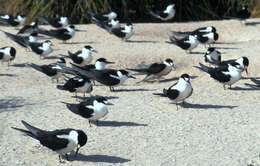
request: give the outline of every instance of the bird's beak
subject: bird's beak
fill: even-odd
[[[112,62],[106,61],[107,64],[114,64],[116,62]]]
[[[248,77],[248,69],[246,67],[245,70]]]
[[[77,156],[80,148],[80,145],[78,145],[78,146],[75,153],[75,158]]]
[[[115,105],[113,103],[107,102],[106,105]]]
[[[83,30],[77,29],[75,27],[75,31],[79,32]]]
[[[174,70],[175,72],[176,68],[173,64],[172,69],[173,70]]]
[[[92,52],[97,53],[99,52],[93,49]]]
[[[135,79],[137,78],[131,75],[128,75],[128,78],[132,78]]]

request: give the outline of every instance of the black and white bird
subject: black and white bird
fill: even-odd
[[[1,31],[4,35],[16,43],[22,47],[27,48],[29,47],[30,43],[34,43],[38,41],[38,34],[36,32],[31,34],[28,36],[24,36],[16,35],[3,31]]]
[[[204,56],[205,62],[208,63],[209,63],[215,66],[219,66],[221,62],[221,54],[220,52],[216,50],[217,49],[213,47],[209,47],[207,50],[207,51]]]
[[[250,8],[249,10],[248,5],[244,5],[246,6],[242,6],[241,10],[238,11],[236,15],[236,17],[242,20],[244,19],[248,19],[250,17],[251,13]]]
[[[227,65],[235,62],[239,64],[241,67],[243,73],[244,70],[247,74],[248,76],[248,72],[249,60],[247,57],[239,57],[241,58],[228,60],[224,61],[220,61],[222,62],[218,65],[220,66]]]
[[[69,161],[68,154],[76,149],[76,154],[74,155],[77,155],[80,148],[84,146],[87,142],[87,136],[82,130],[78,130],[70,128],[66,129],[61,129],[52,131],[48,131],[37,128],[33,126],[22,120],[23,125],[28,129],[28,130],[12,127],[14,129],[19,131],[23,133],[27,136],[29,136],[39,141],[41,145],[42,145],[58,153],[59,155],[59,161],[62,162],[61,157],[62,159],[62,155],[65,155]]]
[[[114,91],[114,87],[122,84],[129,78],[136,78],[131,75],[125,70],[103,69],[105,70],[93,70],[87,71],[76,66],[74,66],[72,70],[72,68],[64,68],[64,73],[68,72],[69,74],[73,72],[77,72],[78,74],[86,77],[96,81],[106,86],[109,86],[110,90],[110,91]]]
[[[202,27],[195,29],[197,30],[191,31],[182,32],[178,31],[171,31],[174,36],[183,37],[187,37],[189,35],[197,35],[206,33],[210,33],[211,32],[216,33],[216,28],[213,26],[208,26],[206,27]]]
[[[204,46],[209,45],[210,48],[211,44],[215,43],[218,39],[219,37],[218,33],[214,32],[206,32],[204,33],[199,33],[197,36],[197,38],[200,43],[206,45]]]
[[[62,17],[64,16],[57,18],[52,18],[38,17],[39,20],[43,23],[50,25],[55,28],[62,28],[66,27],[69,23],[69,21],[67,17]]]
[[[150,11],[150,14],[154,17],[159,19],[163,21],[166,21],[172,19],[175,15],[176,11],[175,10],[175,4],[171,4],[169,5],[168,5],[166,9],[163,11]]]
[[[120,28],[120,24],[119,20],[112,19],[106,22],[97,22],[96,25],[103,29],[105,29],[107,32],[112,33],[113,28],[114,29],[118,29]]]
[[[132,23],[127,23],[124,27],[116,28],[112,29],[111,32],[111,33],[125,41],[129,39],[134,33],[134,31]]]
[[[175,70],[175,68],[174,64],[172,60],[168,58],[169,59],[167,59],[161,63],[155,63],[151,64],[148,68],[134,69],[127,69],[129,70],[141,73],[146,74],[146,77],[141,81],[148,81],[154,79],[158,79],[168,74],[173,70]]]
[[[98,13],[96,14],[91,12],[87,12],[95,22],[107,22],[113,19],[117,18],[117,14],[115,12],[111,11],[111,12],[102,13]]]
[[[103,70],[107,67],[105,66],[109,64],[114,64],[114,62],[107,61],[107,59],[103,58],[98,58],[95,63],[96,64],[91,64],[83,66],[80,68],[88,71],[91,70]]]
[[[192,50],[198,46],[199,42],[196,35],[190,35],[182,39],[178,39],[173,35],[174,36],[170,36],[169,38],[171,42],[170,43],[174,44],[183,49],[187,52],[191,53]]]
[[[41,43],[29,43],[29,47],[31,51],[32,51],[36,54],[40,56],[40,58],[44,58],[53,51],[52,46],[53,45],[51,41],[49,40],[47,40]]]
[[[57,89],[63,90],[71,92],[75,92],[75,93],[77,99],[77,93],[83,93],[84,96],[84,98],[86,93],[91,93],[93,89],[93,86],[91,82],[87,77],[78,76],[71,78],[68,80],[67,81],[64,85],[57,85]]]
[[[7,14],[0,14],[0,24],[7,25],[7,26],[11,26],[15,27],[22,26],[24,25],[27,19],[26,16],[22,15],[18,15],[15,17],[11,16],[13,15]]]
[[[38,20],[31,22],[30,24],[26,25],[18,31],[17,35],[28,36],[31,34],[36,32],[37,34],[38,28]]]
[[[229,85],[231,89],[231,85],[232,85],[241,79],[242,75],[241,74],[243,70],[243,69],[240,64],[236,62],[231,62],[233,63],[228,63],[227,65],[223,65],[216,68],[214,68],[208,67],[200,63],[199,62],[200,67],[196,66],[195,67],[207,73],[214,79],[219,82],[223,84],[224,90],[226,85]]]
[[[192,86],[190,82],[190,76],[187,74],[182,74],[177,83],[174,84],[167,89],[163,89],[163,93],[154,93],[154,95],[158,95],[163,97],[167,97],[171,100],[176,103],[176,107],[178,102],[183,102],[184,105],[185,98],[186,99],[192,95],[193,90]],[[178,110],[178,107],[177,108]]]
[[[39,27],[38,33],[52,37],[56,38],[56,39],[61,40],[65,43],[68,40],[74,37],[76,30],[74,25],[71,25],[65,28],[63,28],[57,29],[47,30],[40,28]]]
[[[0,60],[2,63],[7,62],[8,62],[8,65],[11,64],[9,63],[15,59],[16,51],[16,49],[14,47],[6,46],[8,47],[4,47],[0,48]]]
[[[106,116],[108,113],[107,105],[113,105],[113,104],[108,102],[108,101],[105,97],[99,96],[100,97],[95,97],[88,99],[85,101],[78,104],[73,104],[65,103],[68,109],[73,112],[89,120],[89,124],[91,127],[91,121],[96,121],[97,126],[98,124],[98,120]]]
[[[97,52],[97,51],[93,49],[90,45],[87,45],[85,46],[80,50],[74,53],[73,53],[69,51],[68,52],[68,57],[71,59],[72,63],[73,63],[79,66],[83,66],[87,65],[91,62],[93,58],[92,56],[92,52],[98,53]]]
[[[54,80],[56,80],[58,84],[59,79],[62,75],[62,67],[67,65],[66,64],[66,63],[64,58],[60,58],[57,63],[53,63],[48,65],[37,65],[33,63],[29,64],[28,65],[32,67],[34,69],[41,72],[50,77],[51,77],[53,83]]]

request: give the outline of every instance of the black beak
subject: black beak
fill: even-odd
[[[245,70],[248,77],[248,69],[246,67]]]
[[[132,78],[135,79],[137,78],[131,75],[128,75],[128,78]]]
[[[106,105],[115,105],[113,103],[107,102]]]
[[[116,62],[112,62],[106,61],[107,64],[114,64]]]
[[[75,158],[77,156],[79,151],[80,147],[78,146],[75,153]]]
[[[76,32],[81,32],[83,30],[78,29],[75,29]]]
[[[176,69],[175,65],[174,67],[173,65],[172,68],[175,72]]]
[[[97,51],[93,49],[92,52],[97,53],[99,53]]]

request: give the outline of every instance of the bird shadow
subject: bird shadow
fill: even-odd
[[[22,63],[18,64],[14,64],[10,66],[15,67],[21,68],[24,67],[28,67],[28,64],[26,63]]]
[[[216,109],[227,108],[232,109],[238,107],[238,106],[221,105],[217,105],[205,104],[194,104],[185,102],[184,104],[179,103],[176,105],[179,105],[183,107],[184,108],[188,108],[203,109]],[[177,103],[173,103],[171,104],[175,104]]]
[[[200,52],[196,51],[198,52],[191,52],[188,54],[205,54],[205,52]]]
[[[101,97],[100,95],[96,95],[94,96],[89,97],[77,96],[72,96],[72,98],[77,98],[83,100],[89,100],[89,99],[94,97],[95,98]],[[104,97],[108,100],[116,99],[120,98],[118,96],[101,96],[103,97]]]
[[[59,56],[48,56],[43,59],[59,59],[61,57]]]
[[[255,89],[256,90],[260,90],[260,85],[259,84],[257,85],[245,83],[245,85]]]
[[[19,75],[13,74],[0,74],[0,76],[13,77],[17,77]]]
[[[125,42],[132,43],[160,43],[157,41],[150,41],[140,40],[138,41],[134,40],[136,41],[132,40],[128,40]]]
[[[84,155],[79,153],[76,157],[75,155],[70,156],[70,160],[73,161],[80,161],[91,162],[100,163],[98,162],[107,163],[114,164],[119,163],[123,163],[131,161],[131,160],[119,157],[106,155]]]
[[[231,45],[236,44],[238,43],[233,42],[216,42],[213,44],[233,44]]]
[[[140,88],[138,89],[116,89],[113,91],[111,92],[132,92],[145,91],[153,91],[156,89],[148,89]]]
[[[15,111],[20,108],[26,105],[35,105],[32,103],[27,103],[26,100],[21,97],[17,97],[9,96],[5,99],[0,99],[0,113],[5,112],[11,111]]]
[[[161,80],[158,82],[162,83],[167,82],[176,81],[180,78],[178,77],[173,77],[173,78]],[[195,79],[199,76],[190,76],[191,79]]]
[[[241,48],[233,47],[214,47],[217,49],[232,49],[230,50],[235,49],[239,49]]]
[[[260,85],[257,86],[256,84],[254,88],[253,86],[255,85],[251,84],[245,84],[250,86],[250,88],[244,88],[236,86],[236,87],[229,88],[229,90],[236,91],[249,91],[260,90],[260,89],[256,88]]]
[[[111,121],[99,121],[98,124],[98,126],[107,127],[121,127],[125,126],[132,127],[130,126],[134,127],[143,126],[148,126],[148,124],[141,124],[133,122],[127,122]]]
[[[69,44],[93,44],[95,42],[69,42],[63,43],[63,42],[59,44],[66,44],[64,45]]]
[[[246,22],[245,25],[248,26],[255,26],[259,24],[260,24],[260,22]]]

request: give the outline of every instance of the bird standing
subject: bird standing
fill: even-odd
[[[68,161],[69,160],[68,155],[68,154],[76,148],[76,152],[75,155],[77,155],[80,148],[84,146],[87,142],[87,136],[82,130],[70,129],[63,129],[51,131],[47,131],[39,129],[33,126],[22,120],[23,125],[29,130],[19,129],[21,128],[11,127],[14,129],[24,133],[24,134],[33,138],[39,141],[41,145],[42,145],[58,153],[59,155],[59,161],[62,162],[61,157],[62,155],[66,155]]]
[[[167,97],[171,100],[176,103],[177,109],[178,109],[177,103],[181,101],[182,101],[184,105],[185,98],[186,99],[192,95],[193,91],[192,84],[191,86],[190,80],[190,76],[187,74],[182,74],[178,81],[178,82],[171,86],[167,89],[163,89],[163,93],[154,93],[154,95],[158,95],[163,97]]]
[[[16,54],[16,49],[14,47],[6,46],[8,47],[4,47],[0,48],[0,60],[2,63],[7,62],[8,62],[8,67],[9,65],[11,60],[12,62],[15,58]]]
[[[159,19],[163,21],[166,21],[172,19],[175,15],[175,11],[176,13],[175,8],[175,4],[171,4],[169,5],[168,5],[166,9],[163,11],[157,11],[153,12],[155,11],[150,11],[150,14],[154,17]]]

